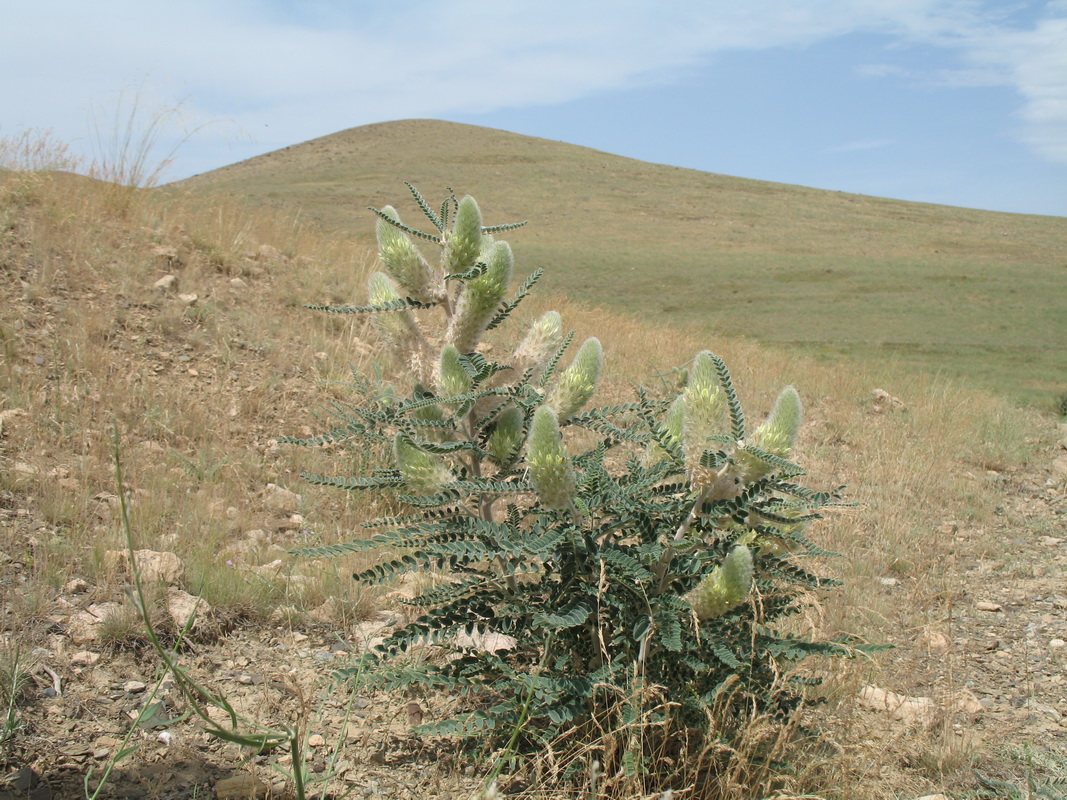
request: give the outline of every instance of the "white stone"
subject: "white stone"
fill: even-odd
[[[862,688],[859,695],[860,702],[868,708],[889,713],[892,718],[909,725],[918,725],[926,729],[931,729],[937,725],[941,717],[940,710],[931,698],[918,696],[913,697],[900,694],[868,685]]]
[[[177,628],[185,629],[192,617],[194,627],[202,627],[210,617],[213,611],[212,607],[205,601],[179,589],[171,588],[167,594],[167,607],[168,613]]]
[[[303,498],[298,494],[272,483],[268,483],[265,488],[264,505],[271,510],[293,514],[299,511]]]
[[[136,568],[143,583],[163,583],[167,585],[178,585],[185,577],[185,565],[175,553],[146,550],[136,550],[134,554]],[[106,551],[103,561],[107,567],[116,571],[127,571],[129,567],[129,557],[128,551]]]

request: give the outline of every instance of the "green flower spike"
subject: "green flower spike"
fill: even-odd
[[[734,547],[724,560],[722,564],[702,579],[700,583],[685,598],[692,607],[700,621],[717,618],[743,603],[750,593],[753,580],[753,560],[751,552],[744,544]]]
[[[603,367],[603,350],[599,339],[592,337],[585,341],[569,367],[562,373],[547,402],[553,409],[560,420],[566,421],[583,408],[595,393]]]
[[[493,430],[488,439],[486,448],[497,463],[503,465],[510,463],[522,443],[523,431],[523,416],[519,408],[514,405],[510,405],[500,415]]]
[[[709,351],[703,351],[695,357],[684,394],[684,411],[683,434],[686,465],[695,489],[703,489],[711,485],[720,477],[718,473],[701,465],[702,454],[709,446],[710,437],[720,434],[724,426],[725,395]]]
[[[499,309],[510,283],[513,265],[513,258],[510,246],[505,242],[495,242],[487,255],[488,270],[480,277],[466,283],[460,296],[446,335],[447,339],[463,354],[475,351],[488,324]]]
[[[451,397],[465,394],[469,392],[473,383],[472,379],[460,362],[460,353],[454,345],[446,344],[442,349],[437,371],[435,375],[436,384],[439,396],[444,397]]]
[[[442,486],[453,481],[455,477],[438,456],[419,450],[411,440],[398,433],[394,440],[394,453],[397,466],[407,486],[412,492],[429,495],[438,492]]]
[[[780,394],[768,418],[751,436],[747,444],[778,458],[788,459],[793,449],[800,427],[802,415],[801,401],[794,387],[788,385]],[[774,466],[742,448],[736,453],[735,457],[743,482],[747,484],[771,474],[774,470]]]
[[[443,275],[429,264],[405,232],[388,223],[383,219],[378,219],[376,226],[376,234],[379,250],[379,257],[387,271],[397,282],[406,295],[419,302],[438,302],[445,294]],[[380,212],[399,223],[399,216],[393,207],[385,206]]]
[[[576,489],[576,477],[571,461],[564,444],[555,412],[549,406],[540,406],[534,414],[528,439],[526,459],[530,478],[540,497],[542,504],[548,508],[563,509],[572,505]]]
[[[448,238],[444,260],[448,273],[455,274],[466,272],[474,265],[482,249],[483,244],[482,217],[480,210],[474,198],[466,195],[459,203],[452,232]]]

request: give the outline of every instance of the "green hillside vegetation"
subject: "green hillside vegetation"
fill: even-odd
[[[1067,218],[1011,214],[915,203],[749,180],[648,163],[567,144],[478,127],[428,120],[412,120],[359,127],[280,150],[171,185],[197,194],[223,192],[250,204],[293,209],[331,231],[370,237],[373,220],[364,207],[394,202],[401,180],[427,189],[446,186],[487,199],[486,215],[509,220],[538,209],[536,222],[516,235],[530,267],[546,266],[546,291],[629,312],[656,313],[660,322],[695,324],[709,330],[797,348],[830,360],[845,356],[898,362],[965,378],[977,386],[1050,410],[1067,388]]]

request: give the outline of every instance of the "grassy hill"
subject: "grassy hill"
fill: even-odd
[[[712,330],[798,348],[831,359],[847,356],[891,360],[966,377],[976,385],[1049,408],[1067,389],[1067,218],[991,212],[915,203],[750,180],[647,163],[577,146],[472,126],[429,120],[412,120],[359,127],[280,150],[171,185],[198,193],[225,192],[250,203],[294,209],[331,230],[371,235],[373,220],[365,205],[395,202],[406,179],[439,203],[446,185],[479,198],[489,225],[526,218],[531,225],[511,237],[518,247],[520,268],[550,267],[544,283],[552,292],[642,315],[663,323],[696,323]],[[413,203],[398,210],[415,225],[422,219]]]

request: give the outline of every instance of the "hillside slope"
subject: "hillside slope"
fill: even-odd
[[[171,189],[232,194],[251,204],[294,208],[326,228],[369,236],[374,222],[364,207],[394,201],[404,179],[414,183],[433,202],[440,202],[446,185],[479,198],[489,224],[529,218],[531,225],[514,237],[522,242],[526,267],[567,265],[550,271],[545,284],[552,291],[672,322],[694,323],[825,354],[892,358],[967,377],[980,386],[1049,404],[1067,389],[1067,219],[991,212],[900,201],[749,180],[642,162],[572,145],[466,125],[428,120],[408,120],[355,128],[280,150],[174,184]],[[417,226],[417,211],[412,204],[400,212]]]

